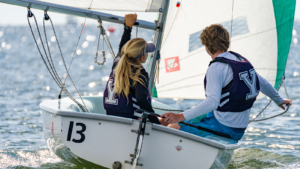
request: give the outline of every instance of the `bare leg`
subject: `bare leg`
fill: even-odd
[[[172,123],[174,124],[170,124],[166,127],[173,128],[179,130],[180,130],[181,126],[177,123]]]

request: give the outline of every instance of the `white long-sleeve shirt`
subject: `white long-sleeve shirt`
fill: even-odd
[[[251,108],[241,112],[221,112],[216,110],[220,103],[222,88],[226,86],[233,78],[233,72],[230,66],[227,64],[219,62],[214,62],[216,63],[211,64],[207,70],[206,75],[207,84],[206,87],[206,99],[202,102],[193,108],[183,112],[183,116],[184,116],[186,120],[189,120],[210,112],[213,111],[214,115],[219,122],[229,127],[238,128],[246,128],[248,125],[249,117]],[[274,101],[278,105],[283,104],[283,100],[278,93],[268,81],[256,73],[259,79],[260,91],[266,95]],[[228,52],[224,52],[216,57],[222,57],[233,60],[239,60],[236,56]]]

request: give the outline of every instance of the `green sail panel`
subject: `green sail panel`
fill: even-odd
[[[294,20],[295,8],[296,4],[296,0],[273,0],[274,11],[276,23],[278,50],[277,69],[276,82],[274,87],[277,89],[279,86],[281,82],[284,75],[286,66],[287,58],[289,53],[290,45],[292,37],[292,33]]]

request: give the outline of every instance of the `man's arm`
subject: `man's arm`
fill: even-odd
[[[182,113],[184,114],[185,120],[189,120],[200,116],[204,114],[206,114],[214,110],[219,106],[220,102],[222,89],[223,79],[223,72],[221,72],[218,66],[219,65],[215,63],[210,66],[207,71],[206,77],[207,83],[205,92],[207,96],[205,100],[193,108],[188,110]]]
[[[278,105],[280,105],[283,101],[283,100],[279,95],[277,91],[275,89],[268,81],[258,74],[257,74],[259,81],[260,87],[260,91],[264,94],[266,95],[270,98]]]
[[[193,108],[179,114],[170,113],[166,113],[161,116],[165,117],[165,121],[171,124],[174,123],[180,122],[180,121],[193,119],[193,118],[201,116],[201,115],[206,114],[216,109],[219,105],[221,96],[223,80],[223,73],[219,68],[217,63],[215,63],[210,66],[207,71],[206,76],[207,83],[206,88],[206,96],[207,96],[205,100]]]
[[[282,99],[278,93],[274,88],[268,81],[258,74],[256,73],[258,77],[260,86],[260,91],[264,94],[266,95],[274,101],[277,105],[283,109],[286,109],[283,106],[283,104],[290,105],[288,106],[292,105],[292,101],[288,99]]]

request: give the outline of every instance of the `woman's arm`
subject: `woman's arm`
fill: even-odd
[[[148,100],[148,88],[145,87],[146,86],[148,87],[148,75],[145,70],[142,70],[141,72],[143,76],[140,75],[140,77],[144,83],[144,85],[140,84],[142,83],[137,82],[135,89],[135,96],[138,104],[140,108],[144,110],[149,112],[153,112],[154,114],[154,109],[153,111],[152,106]]]
[[[148,101],[148,97],[150,97],[148,94],[148,88],[144,87],[147,86],[148,86],[149,81],[147,72],[143,69],[141,72],[143,76],[140,75],[139,78],[141,78],[144,83],[144,85],[140,84],[142,83],[137,82],[135,89],[135,95],[137,102],[138,106],[139,104],[140,109],[145,110],[145,111],[155,113],[150,102]],[[148,118],[148,119],[151,123],[160,124],[161,124],[158,118],[154,116],[149,115]]]
[[[119,46],[118,53],[120,53],[122,49],[122,48],[124,45],[125,44],[131,39],[131,33],[132,27],[136,21],[137,19],[137,14],[126,14],[125,17],[125,23],[124,32],[121,39]]]
[[[121,40],[119,46],[118,53],[115,59],[114,58],[112,69],[114,69],[122,56],[121,53],[122,48],[131,38],[131,32],[133,24],[135,23],[137,19],[137,15],[135,14],[126,14],[125,17],[125,25],[123,34],[121,38]]]

